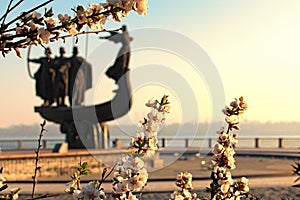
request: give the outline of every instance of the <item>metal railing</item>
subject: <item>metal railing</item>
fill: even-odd
[[[10,139],[6,140],[0,140],[0,148],[3,150],[12,150],[19,149],[17,150],[26,149],[36,149],[38,144],[37,140],[29,139],[21,139],[15,140]],[[55,144],[64,142],[64,140],[60,139],[45,139],[43,140],[42,141],[42,148],[46,149],[47,148],[52,149],[55,145]]]
[[[241,148],[299,148],[300,146],[300,137],[259,137],[261,138],[255,137],[252,138],[248,137],[240,137],[242,138],[238,138],[238,147]],[[216,143],[216,138],[210,138],[205,137],[201,138],[162,138],[160,141],[161,147],[173,146],[176,147],[185,147],[183,148],[192,147],[201,147],[212,148]]]
[[[300,137],[241,137],[238,140],[238,147],[241,148],[300,148]],[[197,147],[212,148],[216,143],[216,138],[201,137],[193,138],[179,138],[165,137],[163,138],[159,138],[159,144],[158,142],[159,147],[175,147],[182,148],[193,147]],[[29,139],[21,139],[17,140],[0,140],[0,147],[2,150],[9,149],[35,149],[37,146],[37,140]],[[47,149],[45,148],[51,149],[58,143],[66,142],[62,139],[44,139],[42,142],[42,148]],[[120,138],[125,147],[130,143],[130,138]],[[110,140],[111,145],[112,147],[112,141],[116,139],[116,138]]]

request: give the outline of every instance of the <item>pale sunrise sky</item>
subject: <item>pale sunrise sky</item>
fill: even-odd
[[[250,106],[245,116],[246,120],[271,121],[300,121],[300,96],[298,91],[300,87],[300,0],[230,0],[222,1],[212,0],[208,1],[196,0],[177,1],[173,0],[149,0],[149,11],[146,17],[140,16],[133,12],[119,24],[110,21],[105,28],[114,29],[126,24],[133,38],[132,45],[132,54],[130,66],[134,103],[129,115],[118,121],[122,123],[136,123],[146,114],[145,101],[151,97],[159,98],[164,94],[169,93],[172,109],[167,122],[195,122],[222,119],[221,106],[236,97],[243,95]],[[0,116],[0,128],[15,125],[40,123],[43,119],[34,111],[34,106],[42,105],[42,100],[35,96],[34,80],[30,79],[27,72],[26,55],[28,51],[23,50],[24,59],[18,59],[13,52],[5,58],[0,57],[0,89],[1,93]],[[81,37],[78,44],[82,56],[87,55],[87,60],[93,64],[93,89],[87,93],[87,104],[92,104],[110,99],[113,95],[111,91],[115,88],[113,82],[100,74],[112,63],[120,46],[101,40],[95,35],[88,38],[88,48],[86,49],[86,37]],[[56,0],[48,7],[52,6],[55,13],[67,13],[72,14],[71,8],[79,4],[86,6],[90,3],[99,3],[99,0]],[[71,55],[73,40],[69,39],[65,45],[60,41],[49,45],[56,56],[60,46],[65,46],[67,53],[67,57]],[[15,14],[28,9],[37,4],[41,0],[26,0]],[[31,58],[43,56],[43,47],[32,47]],[[152,41],[156,32],[162,33],[158,40]],[[38,69],[38,65],[30,64],[33,73]],[[2,1],[0,9],[0,13],[4,12],[6,6]],[[170,39],[173,43],[167,48],[163,48]],[[220,115],[215,115],[218,110]]]

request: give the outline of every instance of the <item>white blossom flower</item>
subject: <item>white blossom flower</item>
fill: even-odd
[[[17,200],[19,196],[18,194],[20,190],[20,188],[12,188],[10,192],[11,192],[11,200]]]
[[[114,193],[117,194],[124,194],[128,191],[129,191],[128,185],[125,179],[124,181],[117,183],[113,185]]]
[[[67,193],[73,193],[77,190],[74,188],[78,188],[77,187],[76,183],[77,185],[77,181],[73,180],[70,182],[66,183],[66,186],[68,186],[67,190],[66,188],[65,191]]]
[[[231,116],[227,116],[226,115],[225,120],[228,124],[233,124],[231,125],[238,124],[239,123],[239,119],[237,115],[229,115]]]
[[[137,13],[141,15],[146,16],[148,9],[148,0],[135,0],[134,9]]]
[[[239,107],[238,100],[236,99],[230,103],[230,106],[235,109]]]
[[[114,193],[117,194],[124,194],[124,193],[129,191],[136,192],[141,190],[146,184],[148,179],[148,175],[147,170],[142,166],[144,166],[144,162],[138,157],[128,156],[126,156],[119,162],[118,163],[114,173],[114,181],[113,185]]]
[[[222,111],[225,115],[229,115],[228,110],[229,112],[229,108],[230,107],[226,106],[222,109]]]
[[[148,107],[156,108],[158,101],[153,99],[153,98],[149,100],[148,101],[145,105]]]
[[[157,137],[152,137],[150,138],[149,139],[149,143],[148,144],[149,148],[153,149],[157,149],[158,140]]]
[[[88,25],[89,26],[91,30],[102,30],[104,29],[104,25],[107,23],[108,19],[106,16],[102,16],[101,18],[96,20],[97,21],[92,21],[90,22],[89,20]]]
[[[169,106],[165,106],[162,108],[162,112],[165,113],[169,113],[170,112],[170,108],[172,107]]]
[[[66,30],[70,35],[74,36],[78,34],[77,25],[76,23],[73,23],[67,27]]]
[[[230,183],[229,182],[225,182],[225,183],[221,185],[220,190],[221,188],[222,193],[225,193],[223,194],[227,193],[230,187]]]
[[[123,194],[119,197],[120,199],[121,200],[138,200],[138,199],[135,194],[134,196],[130,191],[128,194],[123,193],[125,194]]]
[[[33,31],[37,29],[38,28],[36,24],[34,22],[30,21],[28,24],[29,28],[30,26],[30,31]]]
[[[124,158],[123,159],[123,165],[125,169],[129,168],[132,169],[137,170],[141,169],[144,165],[144,161],[140,158],[138,157],[134,157],[128,156]]]
[[[183,190],[179,192],[180,191],[175,191],[171,194],[170,199],[171,200],[198,200],[197,195],[196,193],[192,194],[191,194],[189,190],[183,189]]]
[[[38,29],[38,32],[37,39],[39,39],[42,44],[48,44],[50,41],[50,32],[48,30],[44,30],[46,29],[42,27]]]
[[[131,10],[133,5],[135,2],[135,0],[120,0],[120,3],[122,8],[127,10]]]
[[[164,113],[162,112],[160,112],[156,109],[152,109],[150,113],[148,113],[148,118],[154,120],[152,121],[161,122],[165,119]]]
[[[159,129],[159,125],[155,122],[157,121],[155,121],[151,119],[152,120],[148,120],[145,128],[147,132],[155,134]]]
[[[239,127],[237,125],[244,111],[248,106],[244,101],[243,97],[240,97],[239,100],[236,99],[230,103],[230,107],[226,106],[222,111],[225,115],[225,120],[228,124],[228,129],[225,133],[224,128],[223,128],[218,132],[219,136],[217,140],[218,144],[215,145],[212,151],[214,154],[212,158],[212,163],[214,164],[214,168],[212,172],[211,177],[213,181],[211,183],[212,195],[211,199],[216,200],[223,199],[234,200],[241,199],[241,195],[249,192],[249,183],[248,179],[244,178],[239,179],[235,184],[233,181],[231,176],[230,169],[235,169],[235,161],[234,157],[235,153],[234,148],[238,142],[236,138],[237,134],[228,132],[234,129],[239,131]]]
[[[83,199],[84,200],[94,200],[99,199],[100,193],[99,189],[97,189],[98,186],[99,185],[94,182],[89,182],[89,183],[82,186],[82,188],[81,192],[76,196],[81,199],[82,197]]]
[[[123,14],[121,10],[117,12],[115,12],[113,13],[112,18],[115,22],[121,22],[122,20]]]
[[[224,143],[228,144],[228,134],[224,133],[226,132],[221,132],[219,135],[218,139],[217,140],[218,143]]]
[[[0,187],[3,187],[4,184],[3,183],[4,181],[5,183],[6,179],[2,174],[1,172],[0,177]]]
[[[185,189],[189,189],[187,190],[193,189],[192,182],[192,174],[188,172],[181,172],[181,173],[177,175],[176,184],[177,186],[182,188]]]
[[[25,16],[26,18],[31,17],[34,19],[39,19],[43,16],[38,12],[34,11],[30,13],[29,13]]]
[[[216,143],[212,151],[214,155],[215,154],[218,154],[222,152],[224,148],[223,145],[217,144]]]
[[[241,109],[246,110],[248,108],[248,104],[245,102],[243,97],[241,96],[239,99],[240,102],[239,105]]]
[[[18,26],[16,28],[16,34],[22,34],[27,33],[29,29],[28,26],[24,25],[25,26],[20,26],[22,27]]]
[[[235,159],[232,157],[228,157],[227,160],[226,166],[231,169],[235,169],[236,167],[235,163]]]
[[[139,179],[139,175],[137,175],[133,176],[132,178],[130,178],[129,182],[130,180],[130,185],[129,183],[128,187],[130,191],[134,191],[137,192],[141,190],[145,184],[141,181]]]
[[[86,10],[77,10],[76,14],[77,16],[78,22],[79,24],[83,24],[88,22],[87,17],[87,15]]]
[[[52,17],[46,17],[48,18],[44,18],[44,22],[45,21],[48,28],[52,28],[56,26],[55,25],[57,21],[57,19]]]
[[[92,14],[99,13],[103,8],[104,7],[100,4],[94,4],[94,3],[90,5],[86,10],[87,16],[91,16]]]
[[[61,15],[63,14],[58,14],[58,18],[60,22],[60,23],[65,24],[65,23],[70,21],[71,20],[71,16],[70,16],[67,14]]]
[[[247,178],[243,177],[239,179],[238,182],[240,186],[239,191],[243,192],[241,193],[245,193],[249,192],[249,180]]]

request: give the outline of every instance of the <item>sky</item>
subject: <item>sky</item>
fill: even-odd
[[[133,38],[132,45],[132,55],[130,64],[133,93],[133,106],[128,115],[121,119],[116,123],[136,123],[146,114],[147,110],[143,104],[150,98],[160,98],[165,94],[169,94],[172,105],[171,112],[168,117],[168,122],[209,122],[223,117],[221,110],[223,106],[234,98],[243,96],[249,105],[245,118],[250,121],[274,122],[289,121],[300,121],[300,96],[298,92],[300,85],[300,58],[300,13],[298,9],[300,4],[298,0],[281,1],[277,0],[247,0],[243,1],[235,0],[220,1],[214,0],[207,1],[195,0],[180,1],[168,0],[159,1],[149,0],[149,11],[145,17],[132,13],[120,23],[110,21],[107,25],[107,29],[114,29],[126,24]],[[0,111],[0,128],[24,124],[39,124],[43,119],[34,111],[34,107],[42,104],[42,100],[35,96],[34,81],[28,77],[26,57],[27,51],[22,49],[24,59],[17,58],[13,52],[5,58],[0,57],[0,85],[1,97]],[[97,35],[86,37],[80,37],[78,45],[81,53],[93,65],[93,89],[86,94],[87,105],[103,102],[113,97],[114,82],[102,74],[114,61],[119,45],[100,40]],[[90,3],[99,3],[99,1],[91,0],[84,1],[74,0],[70,1],[56,0],[51,5],[55,13],[67,13],[72,14],[71,8],[79,4],[86,6]],[[60,46],[64,46],[67,52],[67,56],[71,56],[71,49],[74,44],[74,40],[70,39],[65,43],[59,41],[49,45],[56,56]],[[36,0],[26,0],[16,13],[29,9],[40,2]],[[39,47],[33,47],[30,57],[37,58],[43,55],[43,49]],[[31,64],[32,73],[38,69],[38,65]],[[2,3],[0,9],[2,14],[6,6]],[[160,33],[160,37],[156,37],[156,33]]]

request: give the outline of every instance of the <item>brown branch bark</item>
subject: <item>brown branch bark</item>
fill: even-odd
[[[43,133],[47,130],[45,129],[46,121],[45,119],[41,125],[41,130],[39,135],[38,144],[37,150],[35,152],[36,156],[35,163],[35,168],[33,178],[32,176],[33,182],[33,186],[32,191],[31,198],[34,199],[35,191],[36,186],[38,181],[37,180],[37,173],[39,169],[40,171],[40,166],[38,165],[40,153],[40,150],[42,146],[42,141]]]

